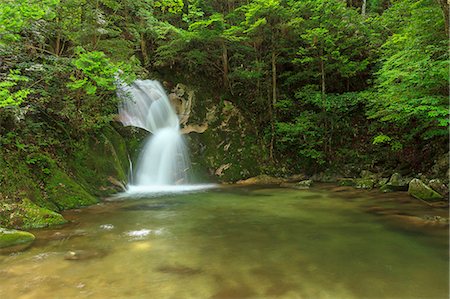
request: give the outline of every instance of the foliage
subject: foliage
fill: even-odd
[[[397,2],[393,10],[406,5],[415,9],[403,17],[405,25],[396,28],[396,32],[388,38],[382,48],[381,68],[377,73],[376,86],[372,109],[369,113],[370,117],[379,119],[385,122],[389,122],[399,126],[409,126],[413,121],[416,127],[410,137],[413,138],[418,137],[428,139],[441,135],[446,135],[449,122],[448,115],[448,83],[449,79],[448,66],[448,45],[440,9],[434,1],[421,0],[419,1],[403,1]]]
[[[8,75],[4,80],[0,82],[0,108],[6,107],[17,106],[21,104],[27,97],[32,91],[28,88],[19,89],[14,91],[14,87],[16,87],[19,82],[28,82],[29,78],[25,76],[20,75],[20,70],[10,70]]]
[[[143,77],[153,76],[173,83],[182,82],[194,85],[218,105],[225,101],[238,108],[254,130],[255,145],[268,155],[261,169],[272,169],[280,163],[292,167],[291,171],[317,171],[351,162],[390,165],[405,164],[417,170],[426,169],[438,155],[447,150],[448,138],[448,37],[445,29],[446,11],[435,0],[369,0],[363,13],[362,1],[235,0],[231,1],[207,0],[4,0],[0,8],[0,140],[3,151],[17,153],[29,169],[39,174],[40,179],[47,180],[51,166],[45,157],[65,156],[78,150],[75,145],[87,135],[98,135],[113,119],[117,109],[116,80],[131,82],[138,74]],[[205,109],[205,101],[199,101],[194,109]]]

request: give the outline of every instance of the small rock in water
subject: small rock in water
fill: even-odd
[[[110,224],[104,224],[100,225],[100,228],[106,230],[110,230],[114,229],[114,225]]]
[[[140,230],[130,231],[126,233],[126,235],[131,237],[138,238],[143,238],[149,235],[152,231],[153,230],[147,229],[142,229]]]
[[[98,250],[73,250],[69,251],[65,254],[64,259],[69,260],[85,260],[89,259],[96,258],[104,257],[106,254],[105,252]]]
[[[151,234],[156,235],[160,235],[163,233],[163,229],[161,228],[159,229],[152,230],[150,229],[145,229],[130,231],[125,233],[127,236],[132,237],[133,240],[141,240],[150,235]]]

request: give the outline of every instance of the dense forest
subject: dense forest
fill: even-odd
[[[448,160],[448,44],[449,24],[448,3],[444,0],[332,0],[328,1],[308,0],[189,0],[3,0],[0,9],[0,182],[2,186],[0,197],[8,197],[32,183],[46,190],[55,165],[76,176],[77,156],[86,155],[83,145],[89,136],[96,136],[110,126],[117,112],[116,80],[131,82],[136,78],[150,78],[190,85],[200,94],[206,94],[217,99],[218,103],[229,102],[239,109],[252,130],[251,134],[257,147],[261,172],[278,175],[306,172],[310,174],[351,164],[377,170],[390,169],[403,169],[410,173],[429,173],[437,160]],[[20,179],[19,173],[30,173],[33,182],[28,183]],[[26,169],[18,169],[22,162]]]

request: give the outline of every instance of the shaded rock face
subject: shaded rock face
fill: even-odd
[[[450,179],[450,175],[449,158],[450,152],[447,152],[439,157],[439,158],[435,160],[434,164],[431,168],[429,173],[431,177],[435,177],[443,179],[445,181],[449,181]]]
[[[7,154],[0,149],[0,183],[2,187],[0,191],[0,225],[5,227],[23,229],[44,227],[61,224],[66,222],[62,215],[55,212],[67,209],[71,209],[98,203],[98,196],[107,195],[121,190],[121,184],[125,183],[129,165],[126,141],[112,126],[106,126],[94,135],[86,135],[74,144],[75,150],[71,154],[39,152],[32,156],[23,157],[20,152]],[[36,161],[31,163],[25,161]]]
[[[23,245],[29,245],[30,243],[34,241],[35,237],[33,234],[27,232],[16,230],[0,228],[0,248],[10,247],[14,246]]]
[[[197,93],[192,88],[182,84],[177,84],[169,93],[169,98],[180,119],[180,130],[186,137],[191,154],[192,169],[200,181],[210,180],[225,181],[236,181],[245,177],[253,176],[259,173],[259,164],[257,160],[263,156],[254,131],[249,122],[231,101],[216,99],[212,96]]]
[[[413,179],[409,184],[408,193],[414,197],[423,200],[429,200],[431,201],[436,200],[440,200],[444,197],[432,189],[428,186],[424,184],[421,180],[417,179]]]

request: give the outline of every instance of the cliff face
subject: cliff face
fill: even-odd
[[[64,223],[64,219],[58,212],[67,209],[77,208],[97,203],[100,196],[107,196],[120,190],[126,182],[128,169],[128,149],[124,138],[111,126],[107,126],[93,136],[86,136],[74,143],[71,154],[57,152],[51,153],[36,150],[32,154],[16,151],[0,150],[0,226],[14,228],[35,228]]]
[[[191,154],[192,165],[197,181],[210,180],[225,182],[232,182],[246,177],[253,176],[259,173],[259,161],[263,155],[254,130],[238,108],[229,101],[206,96],[183,84],[177,84],[170,92],[169,97],[179,116],[182,134],[185,134]]]

